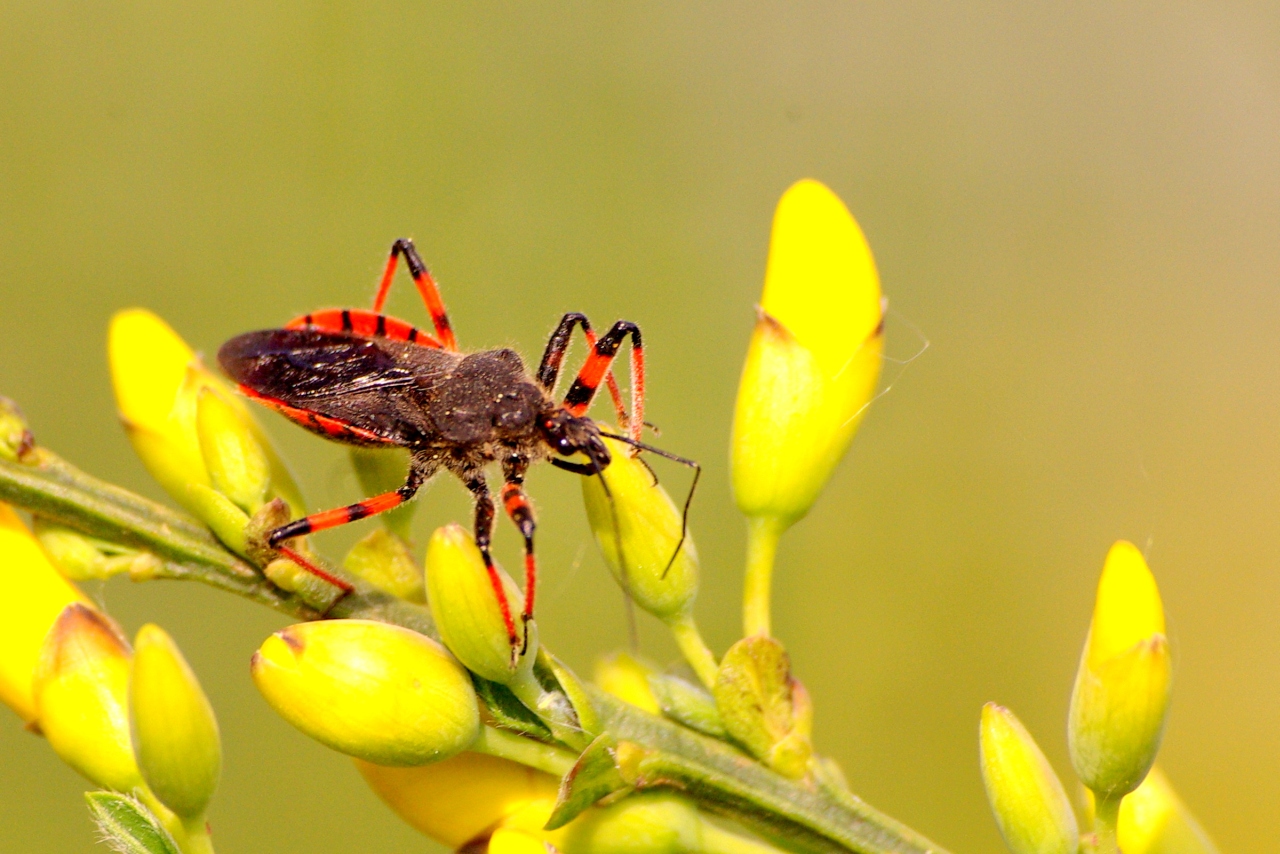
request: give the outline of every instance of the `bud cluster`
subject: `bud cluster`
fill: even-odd
[[[151,623],[140,628],[132,648],[116,623],[88,600],[57,571],[37,540],[8,506],[0,505],[0,574],[9,594],[25,604],[0,625],[0,699],[26,721],[29,729],[42,735],[59,757],[96,786],[138,799],[134,808],[157,823],[158,832],[183,851],[200,849],[206,833],[204,817],[221,773],[221,747],[215,716],[192,671],[168,634]]]
[[[1073,767],[1090,794],[1092,833],[1085,839],[1091,849],[1106,854],[1156,854],[1163,851],[1198,854],[1216,851],[1153,764],[1160,746],[1170,698],[1172,668],[1162,604],[1155,580],[1141,552],[1129,542],[1119,541],[1108,552],[1099,584],[1094,610],[1072,694],[1068,725],[1068,742]],[[1030,734],[1009,710],[989,702],[983,710],[980,737],[982,770],[988,797],[1002,834],[1013,853],[1076,852],[1080,843],[1078,824],[1061,783]]]
[[[134,449],[159,484],[199,522],[174,514],[213,547],[204,525],[234,554],[247,582],[305,620],[266,637],[251,659],[250,675],[266,702],[301,733],[351,758],[370,787],[410,825],[456,849],[497,854],[777,854],[773,845],[709,822],[698,805],[746,818],[772,841],[788,841],[779,826],[802,827],[824,851],[832,841],[814,829],[829,814],[853,815],[869,837],[837,839],[847,850],[937,850],[921,836],[902,847],[874,847],[908,833],[852,796],[837,764],[813,751],[813,703],[770,623],[772,575],[779,539],[815,505],[876,393],[883,351],[885,302],[867,239],[842,201],[824,185],[807,179],[786,190],[774,216],[764,287],[738,390],[731,445],[732,486],[749,533],[741,637],[717,660],[693,619],[701,566],[687,517],[640,455],[639,424],[618,413],[626,430],[600,426],[608,453],[567,461],[580,474],[586,515],[604,561],[630,602],[670,630],[684,661],[666,669],[628,652],[603,658],[590,688],[541,643],[531,596],[457,523],[438,527],[415,555],[409,504],[392,510],[347,553],[342,567],[359,581],[349,592],[263,544],[266,533],[304,512],[297,488],[245,404],[162,320],[143,310],[122,311],[112,319],[108,352],[120,416]],[[219,731],[211,706],[174,641],[155,624],[141,627],[131,647],[118,626],[71,583],[123,574],[144,581],[169,567],[135,538],[118,543],[64,524],[37,517],[34,536],[8,507],[0,504],[0,582],[21,604],[0,626],[0,697],[71,766],[105,791],[89,801],[105,835],[152,839],[120,850],[211,853],[205,818],[222,766]],[[1009,710],[991,703],[982,710],[980,742],[984,783],[1001,832],[1014,853],[1212,852],[1211,843],[1153,765],[1164,731],[1172,674],[1160,593],[1140,551],[1122,541],[1108,555],[1071,701],[1068,736],[1072,764],[1092,796],[1091,832],[1082,832],[1063,785],[1027,730]],[[404,451],[360,448],[350,458],[366,494],[385,494],[403,483]],[[23,465],[35,447],[19,412],[0,398],[0,465]],[[749,794],[799,793],[775,815]],[[595,380],[619,391],[609,368]]]

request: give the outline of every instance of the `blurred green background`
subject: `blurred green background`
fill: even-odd
[[[1274,435],[1280,408],[1280,13],[1273,4],[688,4],[0,3],[0,390],[24,405],[40,440],[90,471],[157,497],[116,424],[104,358],[105,322],[121,306],[150,306],[207,354],[235,333],[277,324],[310,308],[368,302],[390,241],[412,235],[435,270],[465,347],[513,345],[534,360],[560,313],[581,309],[601,324],[626,316],[646,330],[652,413],[667,448],[702,459],[708,471],[692,517],[706,573],[698,615],[718,651],[737,637],[743,529],[728,492],[726,443],[737,376],[761,282],[772,206],[793,179],[819,177],[846,199],[874,246],[891,306],[891,357],[886,385],[820,506],[784,540],[774,620],[817,704],[816,738],[866,799],[960,853],[1001,850],[977,772],[976,721],[986,699],[1012,706],[1068,779],[1064,715],[1102,557],[1117,537],[1146,548],[1164,595],[1177,662],[1175,698],[1161,762],[1225,851],[1280,850],[1280,620],[1280,445]],[[225,731],[226,769],[212,819],[222,852],[435,851],[371,797],[346,761],[298,735],[269,711],[248,680],[248,655],[283,618],[203,587],[115,581],[93,591],[130,630],[154,618],[175,634],[210,692]],[[627,638],[621,598],[593,549],[573,478],[550,468],[531,477],[541,521],[542,637],[580,670]],[[0,852],[94,851],[78,779],[0,709]],[[264,413],[317,508],[360,497],[340,449]],[[464,490],[442,478],[421,501],[417,532],[467,514]],[[401,281],[392,310],[422,321],[414,289]],[[675,648],[646,622],[644,650],[666,660]],[[500,522],[497,551],[510,566],[518,559],[517,538]],[[336,555],[352,534],[323,540]]]

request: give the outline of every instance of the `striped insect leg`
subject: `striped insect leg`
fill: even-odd
[[[501,495],[505,511],[520,532],[524,540],[525,578],[525,598],[522,620],[527,624],[533,617],[537,577],[537,569],[534,548],[534,535],[536,524],[532,507],[527,496],[519,482],[508,481],[503,487]],[[528,631],[526,627],[525,634],[525,643],[527,644]]]
[[[323,569],[297,551],[286,546],[276,546],[277,550],[291,561],[313,575],[342,590],[344,596],[354,591],[354,586]]]
[[[381,313],[396,271],[398,257],[403,254],[410,272],[431,317],[438,339],[446,350],[457,351],[457,343],[437,285],[410,238],[402,238],[394,242],[374,301],[373,312]]]
[[[562,363],[570,342],[573,329],[580,324],[589,347],[594,351],[597,343],[597,338],[585,315],[576,312],[564,315],[549,340],[544,352],[537,374],[538,381],[548,393],[553,393]],[[626,430],[630,430],[630,420],[624,407],[620,390],[614,372],[610,369],[605,375],[605,381],[610,393],[618,419],[619,426]]]
[[[617,321],[610,330],[598,339],[565,398],[564,406],[572,414],[580,417],[584,415],[592,403],[601,382],[609,373],[623,340],[630,335],[632,344],[632,412],[627,427],[632,438],[638,442],[643,427],[645,382],[644,377],[643,345],[639,327],[629,321]]]
[[[292,538],[344,525],[391,509],[411,499],[433,471],[428,461],[416,457],[412,460],[406,482],[399,489],[363,500],[354,504],[309,515],[272,530],[267,537],[268,545],[281,550],[281,543]]]
[[[355,309],[323,309],[293,319],[284,325],[286,329],[316,328],[332,332],[349,332],[366,337],[380,338],[417,344],[434,349],[443,349],[442,343],[430,334],[399,319],[369,310]]]

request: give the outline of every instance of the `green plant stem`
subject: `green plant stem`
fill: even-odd
[[[705,642],[692,615],[687,612],[667,623],[685,659],[698,677],[709,690],[714,690],[718,667],[715,657]]]
[[[1096,854],[1120,854],[1120,849],[1118,844],[1117,829],[1120,806],[1123,796],[1114,796],[1108,797],[1095,795],[1095,810],[1094,827],[1097,843]]]
[[[620,742],[627,741],[640,748],[641,754],[633,768],[638,789],[672,785],[710,811],[722,813],[754,829],[786,849],[803,852],[843,852],[915,854],[946,854],[945,850],[917,832],[870,807],[851,793],[836,797],[803,781],[792,781],[758,763],[727,744],[639,710],[588,685],[591,697],[608,731]]]
[[[798,852],[855,852],[865,854],[947,854],[944,850],[911,829],[869,807],[853,795],[836,795],[807,781],[793,781],[776,774],[729,745],[642,711],[587,685],[588,696],[604,727],[618,740],[638,746],[640,758],[635,768],[638,788],[675,787],[704,807],[755,830],[781,847]],[[196,580],[242,595],[296,618],[315,619],[321,615],[264,579],[255,567],[232,554],[197,523],[169,509],[90,477],[41,450],[35,465],[0,460],[0,499],[87,535],[152,552],[163,562],[155,577]],[[438,638],[428,610],[377,590],[359,579],[351,579],[356,589],[336,603],[325,616],[376,619]],[[561,776],[576,760],[571,752],[508,732],[485,727],[474,750],[508,758]],[[766,581],[779,531],[757,537]],[[767,583],[763,611],[767,626]]]
[[[577,756],[567,750],[524,737],[512,732],[485,725],[481,729],[478,739],[467,749],[474,752],[510,760],[561,777],[573,769]]]
[[[201,815],[195,819],[182,821],[185,835],[185,842],[182,846],[183,854],[215,854],[205,815]]]
[[[0,500],[89,536],[149,552],[160,558],[160,565],[150,577],[198,581],[237,594],[304,621],[322,616],[296,596],[273,585],[251,564],[232,553],[196,520],[85,474],[44,449],[36,449],[33,462],[21,463],[0,459]],[[434,635],[434,624],[427,608],[398,599],[359,579],[348,579],[356,590],[339,600],[324,616],[375,619],[404,626],[425,634]]]
[[[769,636],[771,629],[771,580],[779,540],[786,526],[779,520],[773,517],[751,517],[748,521],[748,538],[746,570],[744,588],[744,635],[748,637],[755,635]]]

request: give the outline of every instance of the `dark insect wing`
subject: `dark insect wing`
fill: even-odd
[[[226,373],[256,398],[305,427],[335,439],[362,444],[377,443],[410,444],[421,436],[422,426],[406,403],[414,396],[405,392],[416,387],[417,375],[377,341],[357,336],[314,329],[277,329],[246,333],[223,344],[217,359]]]
[[[219,363],[231,378],[261,394],[293,402],[309,399],[331,397],[371,390],[403,388],[415,384],[414,375],[372,339],[314,329],[274,329],[243,334],[226,342],[218,352]]]

